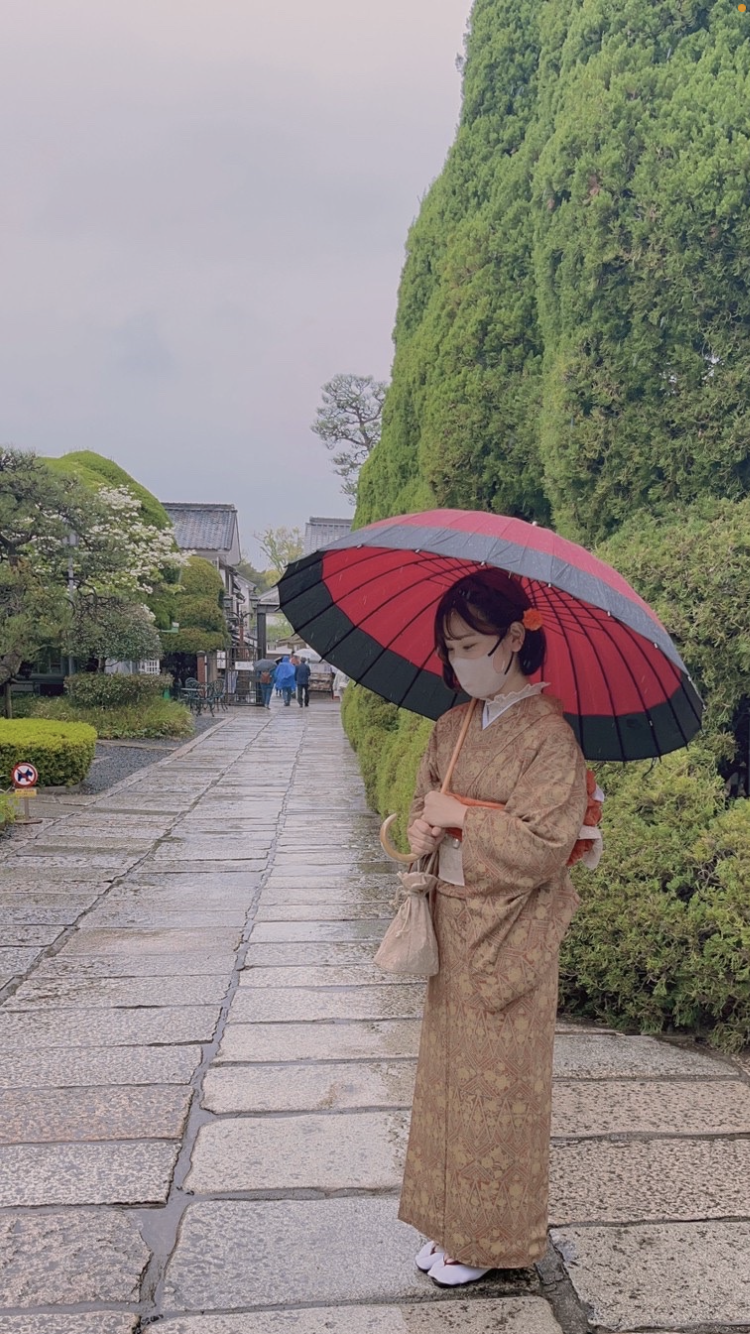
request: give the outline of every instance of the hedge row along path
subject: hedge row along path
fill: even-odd
[[[412,1264],[420,1239],[395,1217],[417,1044],[422,987],[380,975],[370,961],[390,914],[393,872],[380,858],[377,829],[334,704],[314,699],[311,707],[233,714],[198,741],[99,798],[69,798],[44,826],[15,833],[0,854],[0,1140],[0,1284],[3,1334],[274,1334],[491,1334],[583,1334],[594,1329],[676,1331],[750,1325],[750,1067],[695,1048],[561,1023],[558,1036],[550,1250],[539,1271],[491,1276],[469,1292],[441,1293]]]

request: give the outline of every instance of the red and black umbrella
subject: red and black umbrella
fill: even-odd
[[[443,593],[462,577],[493,566],[519,578],[534,608],[541,612],[548,644],[543,675],[558,698],[587,758],[594,761],[650,759],[687,745],[701,727],[702,702],[675,647],[658,617],[617,572],[575,544],[544,528],[517,519],[480,512],[436,510],[376,522],[290,565],[279,583],[280,606],[297,633],[327,660],[384,699],[434,719],[467,697],[451,691],[444,683],[434,644],[434,614]]]

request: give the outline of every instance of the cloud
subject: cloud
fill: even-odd
[[[99,0],[26,0],[5,15],[0,87],[3,121],[14,128],[0,143],[5,241],[0,266],[4,294],[0,318],[0,438],[50,454],[87,446],[111,455],[165,499],[234,499],[245,536],[270,524],[299,525],[313,512],[348,513],[328,456],[309,431],[322,382],[341,369],[387,376],[404,239],[425,188],[440,168],[458,115],[459,81],[454,69],[470,0],[317,0],[131,0],[127,6],[102,5]]]

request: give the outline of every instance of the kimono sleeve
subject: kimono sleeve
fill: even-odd
[[[430,735],[429,742],[418,771],[414,797],[411,805],[407,822],[407,827],[423,815],[425,794],[441,785],[437,765],[437,730],[435,726]]]
[[[504,810],[489,810],[473,806],[467,810],[463,833],[462,851],[465,884],[470,894],[527,894],[559,874],[563,869],[578,837],[587,802],[585,762],[571,729],[561,720],[543,739],[517,784]]]

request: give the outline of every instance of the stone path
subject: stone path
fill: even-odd
[[[316,700],[311,708],[234,714],[200,740],[102,797],[37,807],[59,817],[4,845],[0,858],[0,1303],[0,1334],[265,1334],[581,1334],[593,1330],[750,1330],[750,1088],[746,1068],[700,1050],[562,1024],[558,1035],[550,1251],[539,1272],[497,1275],[457,1295],[440,1292],[412,1265],[419,1238],[395,1218],[423,988],[380,975],[370,960],[391,913],[392,869],[381,861],[375,819],[366,809],[356,763],[341,732],[336,707]]]

